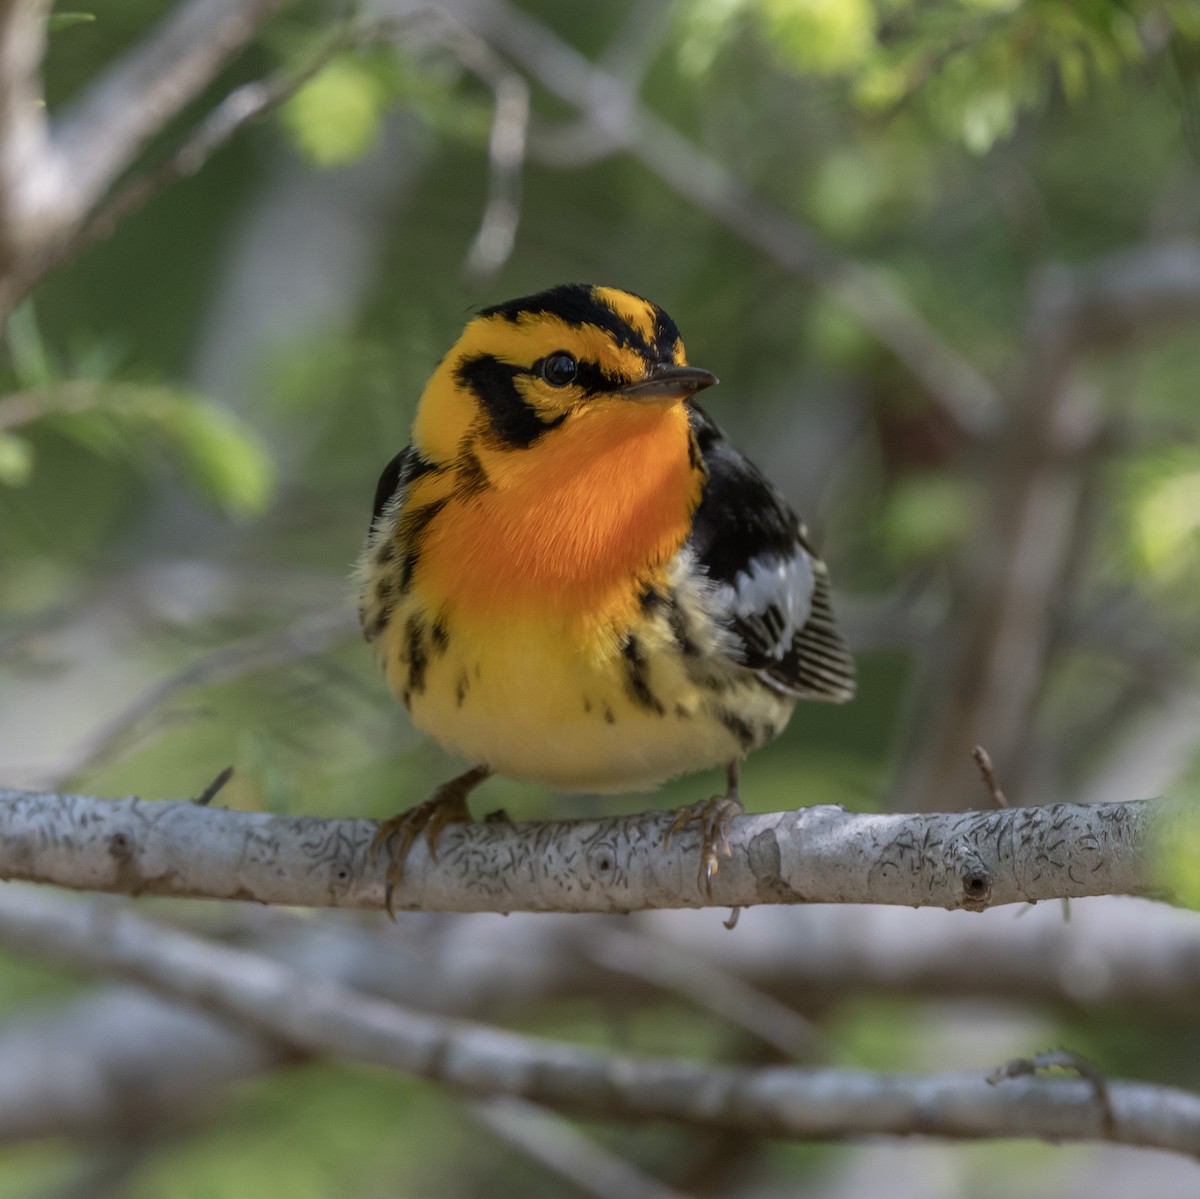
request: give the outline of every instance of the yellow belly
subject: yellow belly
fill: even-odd
[[[415,724],[446,748],[505,776],[568,790],[621,791],[654,786],[672,776],[732,760],[774,737],[785,726],[794,701],[769,689],[722,653],[716,636],[696,634],[705,652],[682,655],[665,622],[648,617],[636,627],[637,661],[631,661],[627,641],[604,632],[525,619],[482,625],[451,620],[446,636],[428,637],[417,686],[413,686],[412,655],[414,627],[431,627],[416,607],[398,613],[391,627],[409,634],[385,638],[381,649],[393,689],[404,698]]]

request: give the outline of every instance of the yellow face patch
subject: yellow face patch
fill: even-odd
[[[645,379],[652,367],[664,361],[686,365],[683,345],[670,318],[648,301],[617,288],[577,286],[563,288],[529,299],[527,308],[519,302],[481,313],[468,326],[432,376],[422,397],[413,434],[425,457],[436,463],[450,463],[463,452],[464,446],[479,439],[506,450],[528,449],[549,431],[597,404],[630,402],[621,397],[622,388]],[[561,357],[566,363],[566,379],[560,381],[545,365]]]

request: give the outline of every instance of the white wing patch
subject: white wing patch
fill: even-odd
[[[792,650],[793,642],[810,618],[814,588],[814,574],[811,560],[803,548],[797,547],[796,552],[787,559],[772,555],[751,558],[746,569],[738,571],[732,584],[720,584],[715,590],[717,600],[733,618],[753,632],[756,650],[780,662]]]

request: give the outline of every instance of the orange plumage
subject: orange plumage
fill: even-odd
[[[479,453],[491,485],[484,495],[453,496],[430,524],[423,539],[423,586],[429,594],[450,597],[463,617],[495,617],[530,611],[561,615],[584,614],[592,621],[619,616],[613,609],[635,605],[638,580],[673,557],[686,539],[703,484],[703,471],[689,453],[690,435],[684,406],[599,401],[544,444],[536,456]],[[423,499],[418,483],[414,503]]]

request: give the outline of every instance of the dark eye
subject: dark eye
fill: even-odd
[[[577,372],[577,362],[570,354],[563,352],[556,352],[543,359],[540,368],[540,373],[543,379],[553,386],[558,387],[566,386],[574,379]]]

